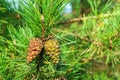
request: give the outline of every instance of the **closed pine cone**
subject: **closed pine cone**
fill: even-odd
[[[54,80],[66,80],[65,77],[57,77],[59,78],[55,78]]]
[[[57,40],[51,39],[49,39],[44,42],[44,46],[46,53],[51,59],[54,64],[57,64],[59,61],[59,57],[60,53],[59,44]]]
[[[27,61],[28,63],[32,61],[34,59],[35,59],[38,54],[42,51],[43,45],[42,40],[38,38],[34,38],[30,40],[30,44],[29,44],[28,48]]]

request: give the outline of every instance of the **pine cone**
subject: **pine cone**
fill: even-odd
[[[59,77],[57,78],[53,79],[55,80],[66,80],[66,78],[64,77]]]
[[[44,42],[44,46],[46,53],[51,59],[54,64],[57,64],[59,61],[59,57],[60,53],[59,44],[57,40],[51,39],[49,39]]]
[[[30,40],[30,43],[28,48],[27,61],[28,63],[32,61],[34,59],[35,59],[38,54],[42,51],[43,45],[42,40],[38,38],[34,38]]]

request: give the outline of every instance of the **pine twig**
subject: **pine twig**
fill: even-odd
[[[85,17],[85,14],[84,17],[80,17],[68,20],[67,20],[60,22],[54,24],[56,25],[61,25],[69,23],[79,22],[84,20],[95,19],[103,18],[112,17],[118,14],[106,14],[102,15],[94,16]]]
[[[44,15],[41,15],[41,19],[42,25],[42,39],[44,39],[45,35],[45,31],[44,20]]]
[[[38,55],[38,59],[36,69],[36,78],[39,73],[40,68],[43,58],[44,49],[42,49],[42,52]]]

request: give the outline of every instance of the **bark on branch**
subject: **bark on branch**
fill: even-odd
[[[68,20],[67,20],[60,22],[54,24],[56,25],[61,25],[69,23],[79,22],[84,20],[95,19],[103,18],[112,17],[118,14],[103,14],[105,15],[92,16],[87,17],[83,16],[85,17],[80,17]]]

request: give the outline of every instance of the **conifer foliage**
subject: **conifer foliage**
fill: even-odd
[[[118,0],[61,0],[4,0],[0,0],[0,80],[119,80],[120,78],[120,38],[120,9],[120,1]],[[64,12],[65,6],[69,3],[72,7],[72,12],[69,14]]]

